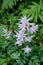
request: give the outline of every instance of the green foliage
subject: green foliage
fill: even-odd
[[[12,8],[12,6],[14,6],[18,0],[3,0],[3,2],[1,8],[1,9],[5,9]]]
[[[0,0],[0,65],[43,65],[43,0]],[[20,49],[25,46],[26,46],[26,44],[21,47],[16,46],[14,45],[16,41],[15,34],[16,34],[15,30],[18,31],[19,30],[17,24],[18,22],[19,24],[19,19],[23,16],[25,15],[28,17],[26,18],[31,17],[32,17],[31,21],[29,22],[33,22],[34,24],[34,22],[38,24],[39,26],[39,30],[36,34],[35,36],[37,37],[34,37],[32,42],[30,43],[27,42],[28,46],[30,46],[32,49],[33,50],[29,53],[31,54],[26,54]],[[3,32],[3,28],[8,28],[6,29],[11,31],[12,29],[12,34],[11,34],[9,39],[5,39],[7,38],[5,37]]]
[[[43,22],[43,1],[41,0],[39,2],[39,3],[32,2],[32,4],[28,6],[28,8],[23,9],[21,13],[21,14],[28,15],[28,17],[31,16],[33,21],[38,22],[38,18],[39,19]]]
[[[33,56],[29,62],[28,65],[40,65],[39,62],[40,62],[38,58],[37,60],[37,56]]]

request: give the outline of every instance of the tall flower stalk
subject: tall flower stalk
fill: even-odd
[[[16,41],[15,45],[21,46],[23,42],[31,42],[33,37],[35,36],[33,35],[32,35],[34,32],[35,34],[38,29],[38,25],[34,24],[36,23],[31,23],[29,22],[31,18],[31,16],[28,20],[26,16],[25,16],[20,19],[20,23],[18,23],[18,28],[19,26],[20,30],[21,31],[17,32],[16,37],[17,37],[17,41]],[[27,35],[27,33],[28,33],[28,34]],[[30,34],[31,33],[31,36]]]

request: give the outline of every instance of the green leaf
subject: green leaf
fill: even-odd
[[[14,6],[18,0],[3,0],[3,2],[1,7],[2,11],[4,9],[12,8],[12,6]]]
[[[43,26],[40,30],[40,33],[42,36],[43,32]]]
[[[43,62],[43,57],[41,57],[41,62]]]
[[[31,59],[28,63],[28,65],[33,65],[33,61],[32,63]]]
[[[0,26],[0,36],[3,36],[3,28],[4,27]]]
[[[40,13],[39,17],[42,22],[43,22],[43,17]]]

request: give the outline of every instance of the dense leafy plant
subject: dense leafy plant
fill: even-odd
[[[0,65],[43,65],[43,0],[0,0]],[[27,36],[30,35],[31,36],[32,35],[36,35],[32,38],[34,39],[30,42],[23,42],[21,46],[19,46],[17,45],[19,44],[15,45],[18,40],[18,36],[16,39],[16,35],[18,31],[18,34],[21,29],[19,29],[18,25],[22,25],[20,24],[24,25],[19,21],[28,21],[26,20],[30,18],[31,17],[31,19],[29,21],[29,23],[35,23],[35,25],[38,25],[38,32],[37,30],[36,27],[34,31],[37,31],[36,33],[31,34],[27,34]],[[23,18],[24,15],[25,17],[26,15],[27,19],[23,20],[25,19],[21,20],[21,16]],[[30,53],[23,53],[25,52],[29,51],[28,52]],[[24,28],[24,26],[21,26],[21,28]],[[28,25],[26,22],[26,27]],[[28,32],[26,31],[24,32],[26,33]],[[34,29],[34,27],[32,28]],[[22,30],[24,31],[24,29]]]

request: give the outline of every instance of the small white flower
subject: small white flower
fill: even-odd
[[[33,40],[31,39],[35,36],[31,36],[29,37],[25,37],[25,41],[30,42]]]
[[[30,49],[27,45],[26,48],[21,49],[24,50],[24,53],[29,53],[31,51],[31,47]]]
[[[31,17],[28,19],[27,19],[25,15],[24,17],[20,19],[21,24],[18,24],[19,28],[21,29],[25,28],[23,29],[28,28],[29,24],[30,25],[28,21],[30,21]]]
[[[21,40],[19,39],[23,40],[25,36],[24,32],[21,30],[16,34],[17,40]]]
[[[3,32],[7,34],[7,32],[8,30],[4,28],[3,27]]]
[[[18,26],[21,30],[22,29],[24,28],[25,30],[25,24],[21,23],[23,24],[18,24]]]
[[[26,16],[24,16],[24,17],[20,19],[21,23],[26,24],[27,24],[28,20]]]
[[[31,29],[30,27],[30,32],[32,33],[37,31],[38,29],[38,25],[32,25]]]
[[[19,33],[16,34],[17,40],[18,41],[14,44],[17,45],[17,43],[19,47],[20,46],[22,45],[22,42],[24,42],[24,38],[25,36],[24,31],[23,33],[21,29],[19,32]]]
[[[7,29],[3,28],[3,31],[4,35],[2,36],[6,36],[7,40],[9,38],[12,31],[8,31]]]
[[[19,40],[14,44],[19,46],[23,45],[22,44],[20,40]]]

